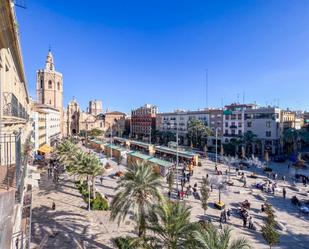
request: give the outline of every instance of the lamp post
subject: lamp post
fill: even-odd
[[[178,172],[179,160],[178,145],[178,113],[177,111],[176,122],[176,181],[177,193],[179,189],[178,180]]]
[[[218,147],[217,149],[218,141],[218,128],[219,128],[218,126],[215,130],[216,141],[215,146],[215,152],[216,150],[215,159],[215,166],[217,166],[218,156]]]
[[[90,195],[91,197],[90,188],[90,181],[88,181],[88,211],[91,211],[90,202],[90,197],[91,199]]]

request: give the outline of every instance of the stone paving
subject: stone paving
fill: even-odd
[[[32,248],[38,248],[38,245],[46,240],[45,244],[40,248],[114,248],[111,239],[115,237],[133,233],[135,229],[134,224],[129,218],[118,226],[116,222],[109,221],[109,211],[94,211],[88,212],[86,209],[86,204],[79,193],[75,188],[72,179],[65,177],[60,182],[60,186],[56,189],[44,173],[39,189],[34,194],[34,199],[32,237]],[[259,211],[263,202],[257,196],[262,191],[253,189],[250,186],[257,182],[263,181],[266,176],[262,173],[261,169],[255,169],[249,168],[258,174],[260,178],[256,179],[247,178],[247,188],[242,187],[243,184],[236,175],[235,170],[231,170],[232,173],[231,178],[234,182],[234,186],[228,188],[222,196],[222,199],[229,209],[236,210],[238,204],[246,199],[251,203],[250,215],[254,218],[259,230],[253,231],[242,227],[242,221],[234,211],[228,223],[233,229],[232,238],[243,236],[249,239],[253,247],[259,249],[268,248],[261,235],[260,226],[263,225],[264,214]],[[297,248],[302,249],[309,248],[309,220],[307,216],[303,216],[290,202],[290,197],[296,195],[301,199],[308,198],[303,195],[308,190],[300,186],[301,192],[296,192],[290,189],[287,190],[287,199],[283,199],[282,193],[270,194],[262,193],[274,207],[278,221],[286,227],[286,231],[280,231],[281,235],[281,241],[279,245],[272,248]],[[112,177],[115,172],[119,170],[125,171],[123,164],[119,166],[114,162],[110,160],[109,161],[113,169],[105,173],[104,179],[102,185],[98,177],[96,184],[98,191],[105,195],[109,201],[114,197],[117,184],[117,180]],[[191,186],[201,181],[202,177],[209,173],[210,178],[214,173],[214,163],[208,160],[202,160],[202,167],[195,167],[194,174],[190,182]],[[213,207],[214,201],[218,200],[218,192],[215,188],[210,196],[208,209],[205,215],[211,218],[215,226],[219,227],[219,219],[220,211]],[[197,220],[205,218],[200,201],[191,197],[183,199],[188,205],[192,206],[192,220]],[[286,164],[275,164],[271,166],[273,167],[279,175],[289,175]],[[279,187],[290,184],[288,182],[278,181]],[[51,210],[51,204],[54,199],[56,206],[56,211]],[[218,169],[225,172],[226,166],[218,164]],[[164,179],[164,187],[163,192],[167,194],[167,187]],[[250,172],[245,171],[248,176]]]

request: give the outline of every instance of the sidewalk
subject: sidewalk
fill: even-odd
[[[47,177],[47,172],[42,172],[38,190],[37,188],[33,190],[33,207],[32,211],[33,215],[32,224],[31,248],[58,249],[93,248],[110,248],[99,241],[101,227],[94,226],[93,222],[97,220],[95,212],[88,212],[86,208],[86,204],[77,189],[75,188],[74,183],[68,176],[62,176],[57,188],[50,178]],[[53,200],[57,206],[55,210],[51,209]]]

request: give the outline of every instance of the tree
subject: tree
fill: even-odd
[[[297,130],[293,129],[295,128],[290,128],[283,131],[283,138],[284,146],[288,154],[292,154],[290,153],[296,152],[297,148],[297,143],[298,137]]]
[[[150,211],[154,207],[152,206],[163,198],[159,190],[161,186],[160,175],[154,172],[151,166],[143,162],[144,163],[135,164],[130,168],[118,182],[117,191],[118,191],[111,204],[111,214],[110,219],[113,220],[118,219],[118,225],[126,218],[128,214],[132,212],[134,220],[137,224],[138,230],[138,236],[141,237],[145,236],[146,218]]]
[[[104,132],[102,130],[96,128],[92,129],[91,131],[89,131],[88,135],[91,136],[96,137],[105,135],[104,134]]]
[[[270,249],[275,245],[279,243],[280,235],[276,230],[276,227],[277,223],[275,220],[274,212],[271,205],[270,204],[266,204],[265,209],[265,211],[267,215],[264,226],[262,228],[262,234]]]
[[[167,181],[170,194],[171,193],[173,189],[173,185],[175,180],[175,174],[174,170],[170,170],[167,176]]]
[[[249,151],[248,150],[249,146],[253,146],[256,143],[258,143],[257,135],[255,134],[251,131],[248,131],[244,133],[241,139],[242,146],[243,146],[245,150],[245,154],[248,155]]]
[[[149,217],[149,224],[146,229],[150,231],[155,235],[148,239],[155,249],[156,248],[177,249],[194,248],[194,243],[195,244],[193,235],[197,228],[197,224],[190,222],[191,208],[180,202],[172,202],[167,200],[163,200],[163,202],[155,206]]]
[[[200,193],[201,191],[201,201],[202,207],[204,211],[204,216],[206,213],[206,211],[208,207],[208,200],[210,196],[210,191],[209,184],[210,184],[207,178],[205,177],[202,178]]]
[[[69,140],[65,140],[59,144],[56,149],[56,151],[58,158],[60,162],[66,165],[68,165],[72,163],[74,159],[74,156],[78,150],[75,144],[73,143]]]
[[[188,123],[188,136],[187,134],[190,143],[192,143],[194,147],[204,148],[203,147],[203,145],[207,144],[207,138],[211,133],[212,132],[205,124],[202,120],[196,119],[191,119]]]
[[[206,227],[202,227],[197,231],[196,231],[194,236],[197,242],[197,244],[196,248],[201,249],[206,249],[204,248],[211,249],[248,249],[252,248],[249,243],[246,239],[242,238],[236,239],[238,240],[231,241],[231,230],[228,226],[224,227],[222,231],[220,232],[211,224],[210,224],[205,228]]]
[[[81,179],[85,180],[86,178],[87,182],[90,178],[92,182],[92,195],[94,199],[96,198],[95,185],[95,178],[100,175],[104,174],[104,166],[103,168],[99,159],[96,155],[83,152],[84,151],[78,151],[75,155],[73,162],[69,165],[68,169],[68,173],[78,175]]]

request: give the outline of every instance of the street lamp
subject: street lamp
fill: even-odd
[[[215,156],[215,166],[217,166],[218,156],[218,147],[217,149],[218,145],[218,131],[219,127],[218,126],[215,130],[215,135],[216,139],[215,148],[216,153]]]
[[[91,199],[90,195],[91,196],[90,190],[90,186],[91,182],[89,180],[88,182],[88,211],[91,211],[90,202],[90,197]]]

